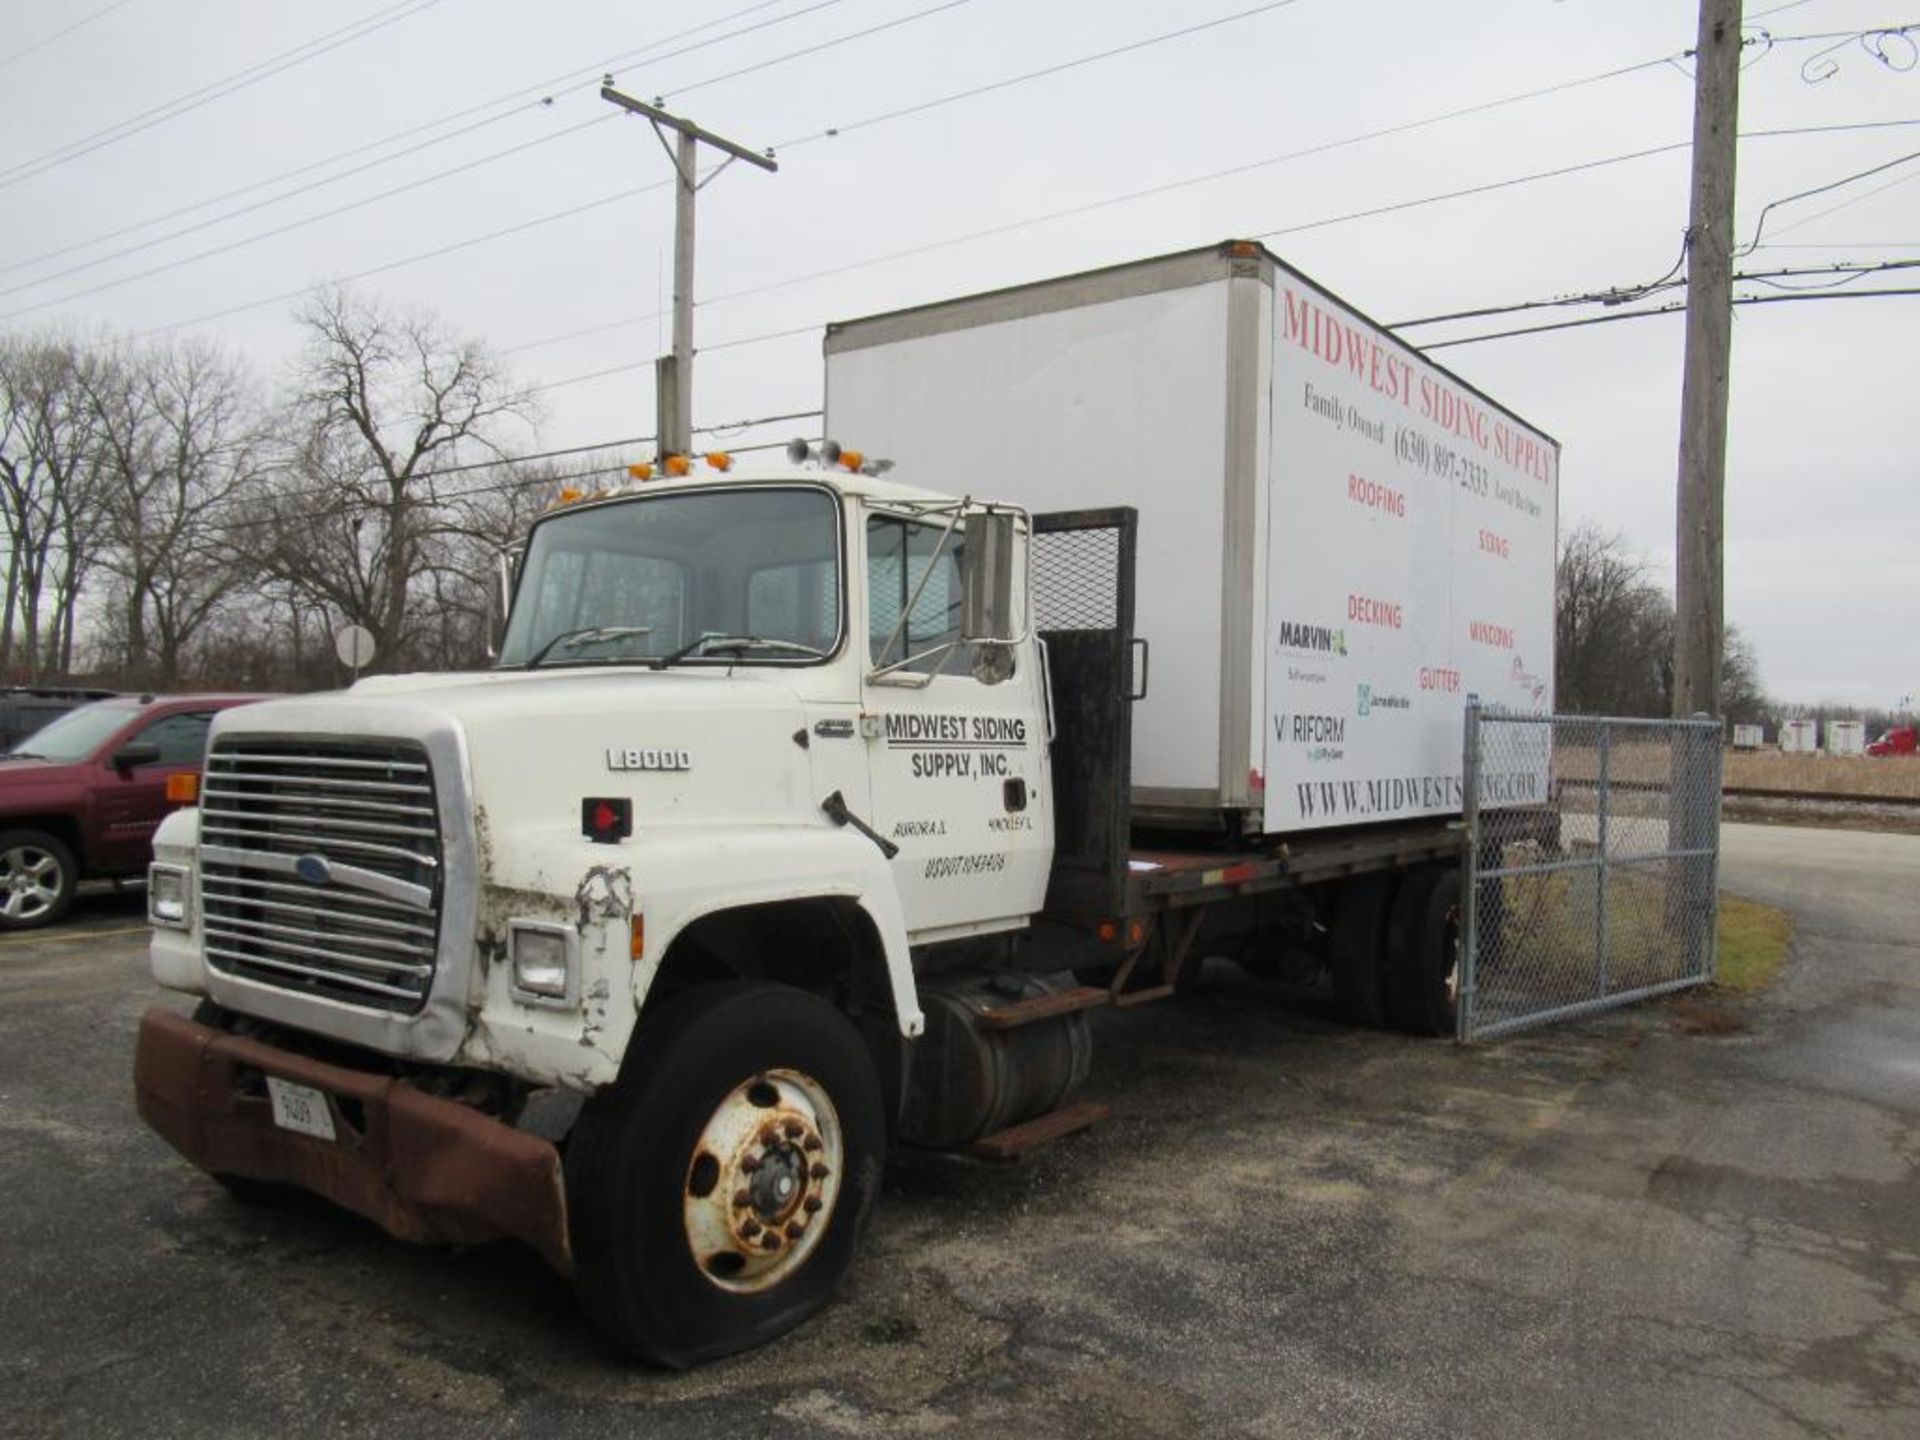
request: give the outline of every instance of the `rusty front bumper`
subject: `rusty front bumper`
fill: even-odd
[[[297,1185],[372,1220],[397,1238],[416,1242],[478,1243],[511,1236],[528,1243],[564,1276],[573,1272],[560,1158],[555,1146],[455,1102],[433,1097],[400,1080],[330,1064],[154,1009],[142,1018],[134,1067],[139,1114],[182,1155],[209,1172]],[[267,1074],[324,1092],[338,1138],[330,1141],[276,1126],[264,1079]]]

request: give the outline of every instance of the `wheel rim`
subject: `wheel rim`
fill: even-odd
[[[804,1263],[828,1228],[841,1188],[845,1144],[837,1113],[824,1087],[803,1072],[771,1069],[740,1084],[721,1101],[696,1141],[683,1182],[683,1215],[686,1240],[695,1263],[711,1283],[730,1292],[755,1292],[780,1284]]]
[[[62,881],[60,861],[51,852],[38,846],[18,845],[0,853],[0,916],[12,921],[28,921],[42,918],[50,912],[59,899]]]

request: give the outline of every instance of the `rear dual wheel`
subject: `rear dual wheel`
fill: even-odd
[[[1384,953],[1385,995],[1388,1013],[1397,1027],[1417,1035],[1448,1035],[1456,1030],[1462,969],[1462,898],[1460,872],[1454,867],[1430,867],[1408,871],[1399,882],[1386,921]]]
[[[768,983],[731,982],[690,990],[649,1015],[635,1035],[620,1079],[585,1105],[567,1146],[566,1177],[579,1298],[590,1321],[616,1349],[675,1369],[749,1348],[793,1328],[830,1302],[851,1263],[860,1229],[877,1190],[886,1133],[880,1084],[865,1043],[844,1015],[810,992]]]

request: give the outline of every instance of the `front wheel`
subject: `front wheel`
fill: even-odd
[[[77,876],[75,860],[67,846],[54,836],[37,830],[14,830],[0,834],[0,929],[27,929],[52,924],[63,916],[72,902]]]
[[[761,1344],[796,1326],[830,1302],[850,1265],[863,1220],[878,1188],[886,1131],[879,1081],[865,1044],[846,1016],[809,992],[766,982],[732,982],[689,990],[648,1017],[632,1038],[633,1053],[619,1080],[585,1105],[567,1145],[566,1178],[579,1299],[591,1323],[618,1350],[677,1369]]]

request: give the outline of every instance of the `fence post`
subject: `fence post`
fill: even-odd
[[[1710,839],[1711,854],[1705,866],[1705,896],[1704,945],[1697,971],[1709,983],[1717,978],[1718,932],[1717,928],[1719,836],[1723,800],[1724,734],[1719,722],[1705,712],[1695,712],[1692,718],[1698,724],[1693,741],[1700,747],[1700,766],[1706,773],[1694,791],[1696,802],[1704,808],[1710,805],[1710,821],[1704,816],[1688,828],[1696,833],[1703,846]]]
[[[1477,989],[1478,909],[1477,901],[1480,833],[1480,773],[1481,711],[1477,694],[1468,694],[1463,735],[1462,799],[1462,822],[1464,845],[1461,867],[1462,914],[1459,994],[1457,998],[1456,1042],[1465,1044],[1473,1035],[1473,1013]]]
[[[1609,860],[1611,727],[1602,721],[1598,740],[1598,777],[1596,789],[1597,870],[1596,881],[1596,998],[1604,997],[1608,992],[1610,965],[1610,924],[1608,886]]]

